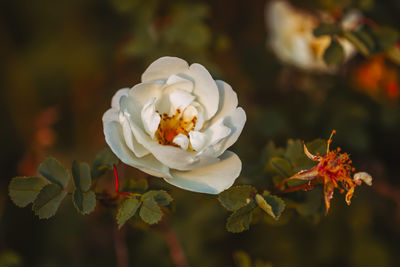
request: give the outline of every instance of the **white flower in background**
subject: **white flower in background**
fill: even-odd
[[[269,36],[268,44],[280,60],[284,62],[306,70],[313,70],[329,72],[335,69],[327,66],[323,60],[323,53],[330,44],[331,36],[314,37],[313,30],[319,25],[320,21],[317,16],[292,7],[288,2],[276,0],[269,3],[266,8],[266,20]],[[356,27],[358,19],[359,13],[351,11],[350,16],[345,17],[342,22],[342,26],[346,28]],[[338,39],[344,49],[345,55],[345,61],[352,57],[356,51],[351,43],[344,39]],[[323,18],[323,22],[331,22],[334,20],[327,14],[320,14]]]
[[[189,66],[187,62],[179,58],[173,57],[162,57],[151,64],[142,76],[142,82],[130,89],[126,88],[118,90],[112,99],[111,108],[103,116],[103,122],[106,141],[112,150],[124,163],[137,168],[151,175],[164,178],[167,182],[184,189],[197,192],[216,194],[230,187],[241,172],[241,161],[235,153],[225,150],[236,142],[242,130],[246,120],[246,115],[242,107],[237,107],[238,103],[237,95],[232,89],[230,85],[222,81],[215,81],[203,66],[195,63]]]

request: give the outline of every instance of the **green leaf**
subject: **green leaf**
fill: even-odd
[[[48,184],[42,188],[42,189],[35,200],[32,208],[35,213],[40,219],[47,218],[54,216],[61,202],[64,198],[66,196],[67,192],[62,191],[61,187],[56,184]]]
[[[119,160],[111,150],[109,147],[107,147],[97,154],[93,163],[92,168],[92,178],[97,178],[104,174],[107,170],[111,170],[113,169],[113,165],[119,164]]]
[[[137,180],[133,179],[125,179],[121,188],[122,188],[122,191],[127,192],[143,194],[144,193],[148,190],[148,183],[146,179],[141,179]]]
[[[293,140],[289,139],[287,142],[287,145],[285,153],[285,158],[289,160],[293,167],[293,172],[298,172],[298,171],[310,168],[314,165],[313,161],[307,158],[304,152],[303,143],[299,140]]]
[[[66,168],[59,163],[55,158],[51,157],[49,158],[48,158],[40,164],[38,168],[38,172],[51,182],[58,185],[62,188],[65,189],[68,184],[70,180],[70,175]]]
[[[323,55],[323,58],[325,62],[328,66],[336,66],[340,64],[344,61],[345,53],[344,55],[344,50],[341,44],[333,38],[332,38],[331,42],[327,49],[325,51]]]
[[[138,199],[134,198],[127,198],[121,202],[118,212],[116,217],[119,229],[134,215],[141,204]]]
[[[272,157],[269,162],[275,171],[285,178],[287,178],[293,175],[293,169],[290,163],[285,159],[278,157]]]
[[[339,34],[343,31],[342,30],[339,26],[335,24],[325,23],[321,23],[318,27],[313,30],[313,33],[315,37],[318,37],[326,35],[334,35]]]
[[[143,221],[144,221],[149,224],[153,224],[158,223],[161,219],[163,215],[162,211],[153,197],[148,197],[143,199],[143,195],[142,197],[142,206],[141,206],[139,214]]]
[[[36,198],[42,188],[46,185],[46,181],[39,177],[15,177],[10,181],[9,188],[9,195],[14,204],[20,207],[24,207],[33,202]]]
[[[276,196],[272,195],[267,192],[264,192],[263,195],[256,194],[256,202],[259,207],[269,215],[273,217],[277,221],[285,208],[285,202],[280,198]]]
[[[91,176],[89,164],[81,162],[79,163],[75,161],[74,161],[72,165],[72,174],[74,181],[75,187],[79,189],[81,190],[79,191],[85,192],[89,190],[91,186]]]
[[[75,189],[73,193],[73,203],[78,212],[84,215],[89,214],[94,211],[96,204],[96,196],[94,192],[95,191],[90,190],[86,192],[83,192],[79,189]]]
[[[255,202],[253,201],[248,204],[240,208],[232,213],[228,219],[226,225],[227,230],[230,232],[234,233],[238,233],[249,229],[252,217],[252,214],[257,206]]]
[[[353,44],[358,50],[360,52],[365,56],[366,56],[370,55],[373,51],[375,47],[375,43],[373,39],[370,35],[369,33],[362,29],[354,31],[345,31],[343,32],[343,36]]]
[[[327,143],[326,145],[326,140],[322,139],[318,138],[320,139],[316,139],[310,142],[307,142],[306,145],[310,153],[311,153],[314,155],[318,154],[321,156],[325,155],[326,153]]]
[[[252,186],[248,185],[241,185],[239,186],[234,186],[222,192],[218,195],[218,199],[223,206],[228,210],[231,211],[235,211],[242,207],[246,205],[251,201],[252,195],[256,194],[257,190]]]
[[[141,199],[143,201],[150,198],[153,198],[158,205],[162,206],[166,206],[170,204],[173,200],[173,199],[166,191],[162,190],[151,190],[142,195]]]

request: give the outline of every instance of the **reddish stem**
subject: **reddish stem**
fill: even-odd
[[[119,190],[119,182],[118,173],[117,169],[115,165],[113,165],[115,180],[115,185],[116,191],[118,194]]]
[[[379,28],[379,25],[372,20],[372,19],[365,17],[363,17],[362,20],[363,23],[371,26],[374,28]]]

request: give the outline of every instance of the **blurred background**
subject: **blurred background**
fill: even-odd
[[[381,55],[366,57],[358,54],[333,73],[309,71],[282,63],[267,45],[269,33],[266,23],[265,1],[108,0],[32,1],[0,1],[0,119],[1,123],[0,154],[0,266],[127,266],[175,266],[174,247],[179,242],[188,266],[244,266],[249,258],[260,266],[398,266],[400,262],[400,195],[399,163],[400,143],[399,67]],[[243,172],[236,184],[254,184],[261,190],[269,183],[270,175],[264,171],[266,147],[270,141],[283,148],[289,138],[310,141],[317,138],[327,139],[332,129],[337,130],[333,145],[351,154],[355,169],[369,172],[375,178],[373,187],[359,187],[350,206],[346,206],[343,195],[336,194],[328,216],[317,214],[299,216],[298,212],[288,208],[278,222],[267,221],[252,225],[249,231],[234,235],[224,229],[228,214],[213,196],[188,192],[168,186],[156,178],[149,178],[149,183],[156,188],[164,188],[174,197],[175,211],[168,216],[165,224],[151,227],[135,223],[118,232],[115,225],[115,211],[98,203],[95,212],[88,216],[78,215],[70,201],[64,200],[56,216],[48,220],[39,220],[29,208],[18,208],[9,200],[7,187],[12,176],[35,175],[38,164],[48,156],[53,155],[68,167],[74,159],[91,162],[98,151],[105,147],[101,117],[110,105],[111,98],[118,88],[134,86],[149,63],[164,55],[177,56],[204,65],[216,79],[221,79],[232,85],[248,118],[243,134],[233,148],[243,160]],[[323,10],[330,12],[355,7],[378,24],[399,28],[400,2],[395,0],[380,1],[368,0],[306,0],[291,3],[312,12]],[[121,177],[135,179],[145,176],[132,168],[122,166]],[[113,177],[109,175],[105,180],[111,187]]]

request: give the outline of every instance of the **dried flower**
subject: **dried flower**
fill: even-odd
[[[340,153],[341,149],[330,150],[330,144],[332,141],[332,136],[337,132],[333,130],[327,142],[327,153],[323,156],[311,154],[304,143],[304,151],[307,157],[312,160],[319,162],[314,167],[308,170],[303,170],[288,178],[283,180],[279,186],[280,189],[287,181],[296,179],[310,181],[306,184],[286,189],[282,192],[291,192],[299,190],[311,190],[315,184],[324,184],[324,198],[326,209],[326,213],[328,213],[330,206],[330,202],[333,197],[334,189],[337,188],[342,193],[347,192],[345,199],[347,204],[350,205],[355,187],[361,185],[363,182],[370,186],[372,185],[372,178],[367,172],[359,172],[354,174],[353,178],[351,178],[351,174],[356,170],[351,166],[352,162],[348,153]]]

